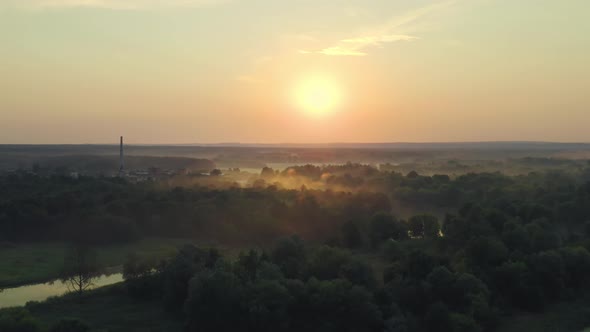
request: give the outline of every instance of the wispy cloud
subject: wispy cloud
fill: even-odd
[[[314,53],[332,56],[366,56],[369,48],[382,47],[384,44],[405,41],[411,41],[419,38],[416,36],[400,33],[401,28],[407,29],[412,24],[428,15],[441,10],[455,3],[457,0],[450,0],[419,8],[404,15],[395,17],[384,24],[370,28],[363,34],[356,37],[343,39],[332,46],[317,50],[300,50],[300,54],[309,54]]]
[[[386,43],[390,43],[400,41],[410,41],[418,38],[417,37],[408,35],[388,35],[384,36],[373,36],[347,39],[341,40],[340,45],[326,48],[317,52],[324,55],[347,56],[363,56],[368,54],[364,51],[370,47],[379,47]]]
[[[7,5],[23,8],[37,9],[50,8],[68,8],[83,7],[98,8],[118,10],[138,10],[155,8],[178,7],[198,7],[209,6],[229,2],[232,0],[7,0]]]

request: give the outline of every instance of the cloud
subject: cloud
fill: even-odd
[[[74,8],[79,7],[98,8],[118,10],[139,10],[157,8],[184,7],[201,7],[215,5],[228,2],[231,0],[8,0],[8,5],[14,7],[34,9],[61,8]]]
[[[378,35],[374,36],[369,36],[345,39],[341,40],[337,45],[314,51],[300,50],[299,53],[306,54],[314,53],[332,56],[364,56],[368,54],[366,50],[372,47],[382,47],[384,44],[403,41],[411,41],[419,38],[418,37],[407,35]]]
[[[326,55],[341,56],[365,56],[367,53],[349,48],[345,48],[337,46],[333,47],[331,47],[320,50],[315,53],[317,53]]]
[[[428,15],[441,10],[455,3],[457,0],[449,0],[416,9],[401,16],[395,17],[389,21],[381,25],[370,28],[363,34],[358,37],[348,38],[340,40],[336,45],[313,51],[307,50],[300,50],[299,53],[304,54],[309,54],[313,53],[331,56],[366,56],[369,48],[382,47],[384,44],[405,41],[410,41],[418,39],[418,37],[406,34],[400,34],[398,30],[405,28]]]

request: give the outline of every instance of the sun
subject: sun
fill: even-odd
[[[328,79],[322,78],[310,78],[312,79],[303,80],[296,89],[295,98],[298,105],[303,111],[310,115],[317,116],[323,116],[334,111],[338,106],[341,100],[341,96],[336,84]]]

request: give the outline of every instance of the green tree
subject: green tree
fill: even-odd
[[[279,281],[273,280],[258,280],[247,290],[246,303],[247,301],[249,327],[253,331],[269,332],[276,331],[286,331],[290,325],[291,318],[289,314],[289,307],[293,299],[287,288],[282,285]]]
[[[393,217],[391,214],[383,213],[377,213],[371,218],[370,225],[370,234],[369,234],[373,247],[378,248],[383,241],[390,239],[401,240],[408,238],[408,232],[407,225]]]
[[[587,287],[587,282],[590,278],[590,254],[586,248],[582,247],[561,248],[559,251],[563,259],[567,275],[566,280],[566,286],[574,288],[580,288]]]
[[[243,329],[247,315],[245,309],[242,305],[245,293],[245,291],[239,279],[232,272],[221,270],[205,271],[200,273],[190,281],[190,286],[188,292],[188,297],[185,304],[185,311],[187,319],[186,327],[186,331],[226,331],[239,330]]]
[[[559,253],[555,251],[545,251],[532,256],[529,263],[531,271],[546,295],[551,298],[558,298],[561,294],[565,286],[565,282],[566,274],[564,261]]]
[[[453,330],[451,318],[451,312],[445,304],[441,302],[438,302],[432,305],[431,305],[424,319],[424,324],[427,331],[452,332]]]
[[[77,319],[61,319],[50,328],[48,332],[86,332],[90,330],[90,327],[85,323]]]
[[[391,239],[389,239],[384,243],[382,247],[382,251],[384,258],[388,260],[389,261],[393,262],[401,260],[404,256],[404,251],[402,247],[398,241]]]
[[[373,289],[377,286],[377,282],[373,268],[369,263],[363,260],[359,259],[352,259],[352,261],[342,266],[339,273],[340,277],[345,279],[356,285],[360,285],[365,287],[368,289]]]
[[[271,253],[271,258],[272,262],[279,266],[286,277],[293,278],[300,276],[306,263],[306,255],[304,243],[299,237],[293,236],[292,237],[281,239],[275,246]]]
[[[306,296],[308,305],[306,309],[307,313],[308,330],[327,332],[336,332],[381,331],[383,326],[383,322],[381,313],[378,307],[374,304],[371,293],[364,288],[359,286],[353,286],[350,282],[343,280],[318,281],[317,279],[311,278],[306,285]]]
[[[342,242],[345,247],[353,249],[362,246],[363,242],[361,233],[357,224],[352,221],[347,221],[349,222],[344,223],[342,227]]]
[[[505,261],[508,257],[508,250],[502,242],[494,238],[490,237],[481,238],[474,238],[469,241],[465,250],[467,259],[470,265],[474,266],[487,268],[489,266],[496,266]]]
[[[100,272],[100,268],[98,264],[96,252],[89,246],[81,244],[71,244],[66,251],[64,259],[64,264],[61,273],[61,280],[67,287],[69,291],[74,292],[80,295],[86,290],[93,286],[93,280],[99,276]]]
[[[308,268],[309,275],[321,280],[334,279],[339,277],[342,267],[351,262],[352,258],[349,252],[344,250],[327,246],[322,246],[314,250],[309,259]]]
[[[37,332],[41,330],[39,322],[31,315],[29,311],[24,308],[20,307],[16,307],[12,308],[7,308],[0,310],[0,331],[5,332]]]
[[[465,314],[453,313],[451,316],[452,332],[479,332],[483,330],[481,328],[473,318]]]

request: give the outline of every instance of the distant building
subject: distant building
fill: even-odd
[[[123,136],[121,136],[120,139],[120,159],[119,172],[119,176],[121,177],[125,175],[124,172],[124,159],[123,140]]]

